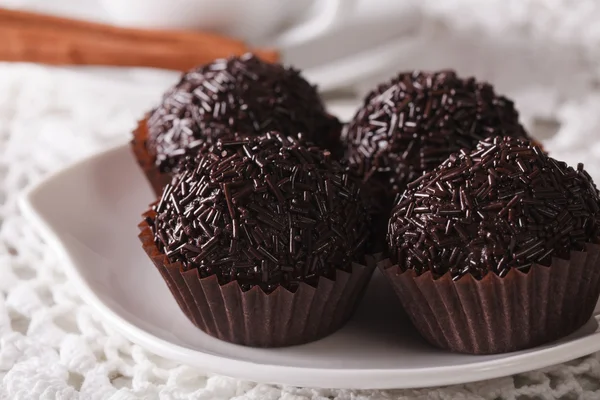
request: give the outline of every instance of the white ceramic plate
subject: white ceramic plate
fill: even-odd
[[[207,336],[192,325],[179,309],[159,274],[143,252],[137,237],[140,216],[152,199],[151,192],[126,144],[76,164],[50,177],[24,195],[21,204],[23,211],[60,255],[67,274],[79,290],[83,299],[97,310],[106,321],[131,340],[162,356],[217,373],[255,381],[313,387],[370,389],[379,388],[411,388],[453,384],[504,376],[567,361],[600,350],[600,331],[595,319],[570,337],[536,349],[503,355],[485,356],[458,355],[436,349],[426,344],[400,315],[398,303],[382,277],[376,274],[364,301],[354,318],[341,330],[322,340],[306,345],[277,349],[255,349],[229,344]]]

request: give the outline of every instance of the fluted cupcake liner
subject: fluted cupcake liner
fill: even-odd
[[[170,263],[167,257],[159,251],[154,242],[154,235],[145,221],[139,225],[141,231],[139,237],[146,252],[163,277],[180,308],[193,324],[206,333],[219,339],[238,344],[256,347],[276,347],[296,345],[318,340],[334,332],[343,326],[355,311],[365,291],[376,264],[375,258],[367,256],[367,265],[353,264],[351,273],[338,270],[334,280],[320,278],[316,288],[302,282],[294,293],[280,286],[268,295],[258,285],[244,292],[236,281],[221,285],[215,275],[204,278],[200,277],[197,269],[184,271],[180,262]]]
[[[133,137],[130,143],[133,152],[139,165],[144,173],[152,188],[157,197],[161,196],[163,188],[171,181],[172,176],[168,173],[161,173],[155,163],[155,158],[148,150],[146,144],[148,135],[147,122],[147,117],[138,122],[137,128],[133,131]]]
[[[520,350],[537,346],[567,336],[585,324],[591,317],[600,293],[600,245],[588,244],[584,252],[572,251],[569,260],[554,258],[550,266],[534,265],[525,273],[512,268],[504,278],[489,272],[481,281],[468,274],[453,282],[449,272],[435,280],[430,271],[419,276],[412,270],[403,271],[389,259],[379,262],[378,267],[390,281],[411,321],[423,337],[433,345],[456,352],[474,354],[493,354]]]

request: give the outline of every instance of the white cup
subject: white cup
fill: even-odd
[[[353,0],[100,0],[110,19],[117,24],[140,27],[170,29],[201,29],[222,32],[254,43],[258,42],[276,46],[280,48],[288,47],[308,41],[326,33],[352,5]]]

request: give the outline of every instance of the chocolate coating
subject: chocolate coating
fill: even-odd
[[[452,70],[429,73],[416,71],[401,73],[390,81],[383,84],[367,95],[362,106],[344,130],[342,138],[346,146],[346,157],[354,171],[366,181],[376,186],[391,200],[405,189],[408,183],[441,164],[449,155],[463,148],[472,149],[484,138],[498,136],[527,137],[518,120],[518,114],[511,100],[497,95],[490,84],[478,82],[473,78],[461,79]]]
[[[311,86],[295,69],[264,62],[248,53],[244,56],[218,60],[190,71],[182,76],[181,80],[165,94],[161,104],[150,113],[148,120],[148,149],[155,157],[155,161],[161,172],[171,172],[185,155],[187,149],[201,141],[213,143],[220,138],[236,136],[249,136],[274,131],[289,135],[304,134],[308,140],[326,148],[338,145],[341,125],[337,119],[327,113],[315,87]]]
[[[337,268],[351,273],[351,262],[362,261],[369,232],[369,218],[360,195],[360,185],[353,181],[338,162],[331,160],[329,152],[315,147],[301,144],[299,140],[276,133],[269,133],[258,137],[217,142],[210,152],[201,153],[194,159],[190,158],[182,164],[180,173],[165,189],[162,197],[155,207],[156,217],[147,221],[153,230],[158,248],[167,255],[171,262],[180,261],[186,270],[197,268],[202,278],[215,274],[222,285],[236,280],[244,291],[258,285],[267,293],[281,285],[294,292],[301,281],[315,286],[320,276],[334,279]]]
[[[596,241],[599,233],[600,219],[600,197],[595,185],[580,163],[576,170],[544,154],[540,148],[525,140],[506,137],[484,139],[472,153],[464,151],[453,155],[439,167],[412,184],[393,209],[388,231],[388,242],[391,257],[403,270],[414,269],[418,275],[430,270],[437,277],[449,272],[455,280],[467,273],[479,279],[491,272],[504,277],[512,267],[526,272],[533,263],[549,265],[553,256],[568,259],[571,250],[584,250],[586,242]]]

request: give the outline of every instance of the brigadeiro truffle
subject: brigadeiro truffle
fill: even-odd
[[[183,163],[180,172],[165,189],[162,196],[140,225],[140,237],[146,251],[166,281],[182,310],[196,326],[212,336],[238,344],[265,347],[292,345],[316,340],[340,328],[353,312],[375,267],[373,262],[365,267],[365,245],[369,232],[369,217],[360,195],[360,187],[326,151],[278,133],[269,133],[263,136],[246,139],[220,140],[210,149]]]
[[[420,332],[431,344],[458,352],[478,354],[500,353],[528,348],[566,336],[588,321],[598,300],[600,269],[598,265],[600,214],[600,200],[598,190],[580,163],[576,170],[544,154],[540,148],[523,139],[497,137],[481,141],[473,152],[462,151],[453,155],[440,166],[410,186],[393,209],[388,232],[388,242],[391,259],[380,263],[383,272],[391,281],[405,309]]]
[[[340,121],[327,113],[315,87],[311,86],[300,74],[298,70],[264,62],[249,53],[245,56],[220,59],[187,72],[176,85],[166,92],[160,105],[149,113],[137,126],[132,143],[135,155],[158,196],[165,184],[169,182],[181,159],[188,153],[195,153],[204,148],[203,143],[213,143],[220,138],[256,135],[274,130],[287,135],[303,134],[307,139],[319,146],[331,149],[339,147]]]
[[[513,102],[505,97],[497,95],[490,84],[477,81],[473,78],[461,79],[454,71],[442,71],[430,73],[416,71],[401,73],[390,81],[379,86],[367,95],[363,104],[344,130],[342,137],[346,150],[346,157],[352,169],[379,193],[376,197],[380,202],[377,212],[383,213],[383,217],[386,222],[395,197],[405,190],[408,183],[441,164],[449,155],[463,148],[473,149],[481,139],[497,136],[527,137],[520,123]]]

